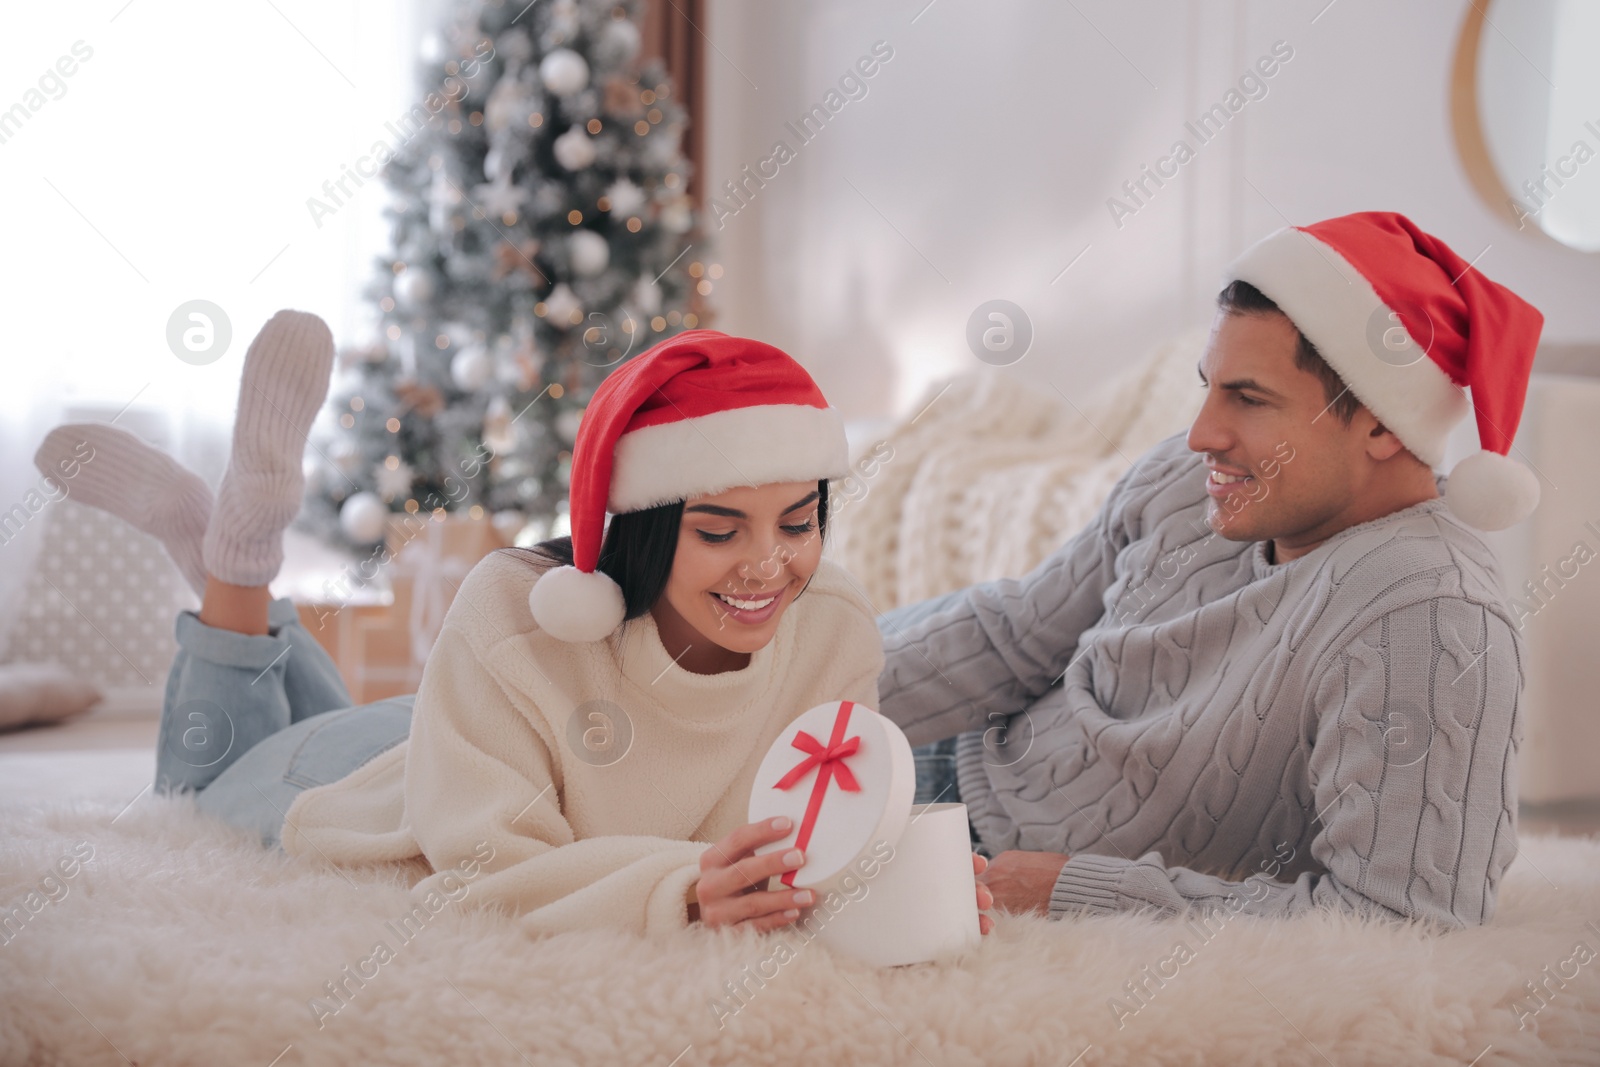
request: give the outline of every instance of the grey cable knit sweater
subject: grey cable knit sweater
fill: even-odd
[[[1499,879],[1516,854],[1516,750],[1521,740],[1522,645],[1506,607],[1492,550],[1436,498],[1343,531],[1300,559],[1270,565],[1263,542],[1228,542],[1207,526],[1204,460],[1177,434],[1151,449],[1121,478],[1094,522],[1024,577],[987,582],[880,616],[887,662],[880,680],[880,707],[917,745],[958,734],[958,788],[986,848],[1069,853],[1051,897],[1050,916],[1148,908],[1288,916],[1321,906],[1464,926],[1492,918]]]

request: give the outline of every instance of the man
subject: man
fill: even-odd
[[[1000,908],[1050,915],[1195,908],[1287,917],[1318,907],[1466,927],[1492,918],[1499,880],[1515,855],[1522,650],[1491,552],[1478,532],[1519,522],[1538,501],[1538,481],[1506,455],[1517,426],[1542,316],[1398,214],[1364,213],[1273,233],[1232,264],[1198,376],[1207,398],[1190,429],[1153,447],[1121,478],[1093,523],[1024,577],[983,583],[880,617],[887,657],[879,704],[917,746],[954,737],[956,775],[928,790],[967,803],[975,837],[994,858],[982,877]],[[1439,477],[1448,430],[1468,409],[1460,386],[1470,386],[1482,450]]]

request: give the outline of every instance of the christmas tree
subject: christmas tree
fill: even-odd
[[[709,324],[702,300],[719,270],[690,255],[696,221],[687,192],[689,165],[680,148],[685,119],[659,61],[641,62],[636,0],[561,0],[502,3],[474,1],[458,7],[450,27],[425,48],[420,103],[389,127],[399,144],[377,155],[390,194],[391,252],[377,260],[377,277],[365,294],[378,310],[377,340],[341,352],[342,371],[312,445],[304,523],[332,541],[359,547],[381,541],[389,514],[440,510],[493,516],[497,529],[524,542],[566,533],[567,479],[578,422],[595,386],[618,365],[677,330]]]

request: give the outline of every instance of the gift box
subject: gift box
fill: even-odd
[[[506,543],[488,518],[474,519],[465,516],[426,513],[391,516],[384,545],[350,564],[335,577],[325,582],[323,595],[297,600],[301,621],[331,655],[356,704],[416,692],[425,663],[457,589],[478,560]]]
[[[807,862],[768,884],[770,888],[812,888],[816,903],[803,910],[795,925],[838,951],[875,966],[917,964],[975,944],[981,939],[966,806],[955,803],[914,805],[915,771],[912,749],[898,726],[872,709],[848,700],[816,706],[798,717],[773,742],[757,772],[749,804],[749,822],[787,815],[795,826],[788,836],[757,851],[761,853],[800,848]]]

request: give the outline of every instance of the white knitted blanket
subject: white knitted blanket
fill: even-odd
[[[989,579],[1026,573],[1090,521],[1118,479],[1145,450],[1191,422],[1204,397],[1194,370],[1208,335],[1202,327],[1169,341],[1086,397],[1071,396],[1055,388],[1028,383],[1000,369],[986,368],[933,384],[904,421],[856,457],[856,473],[837,489],[836,521],[830,522],[831,555],[856,577],[879,613]]]

